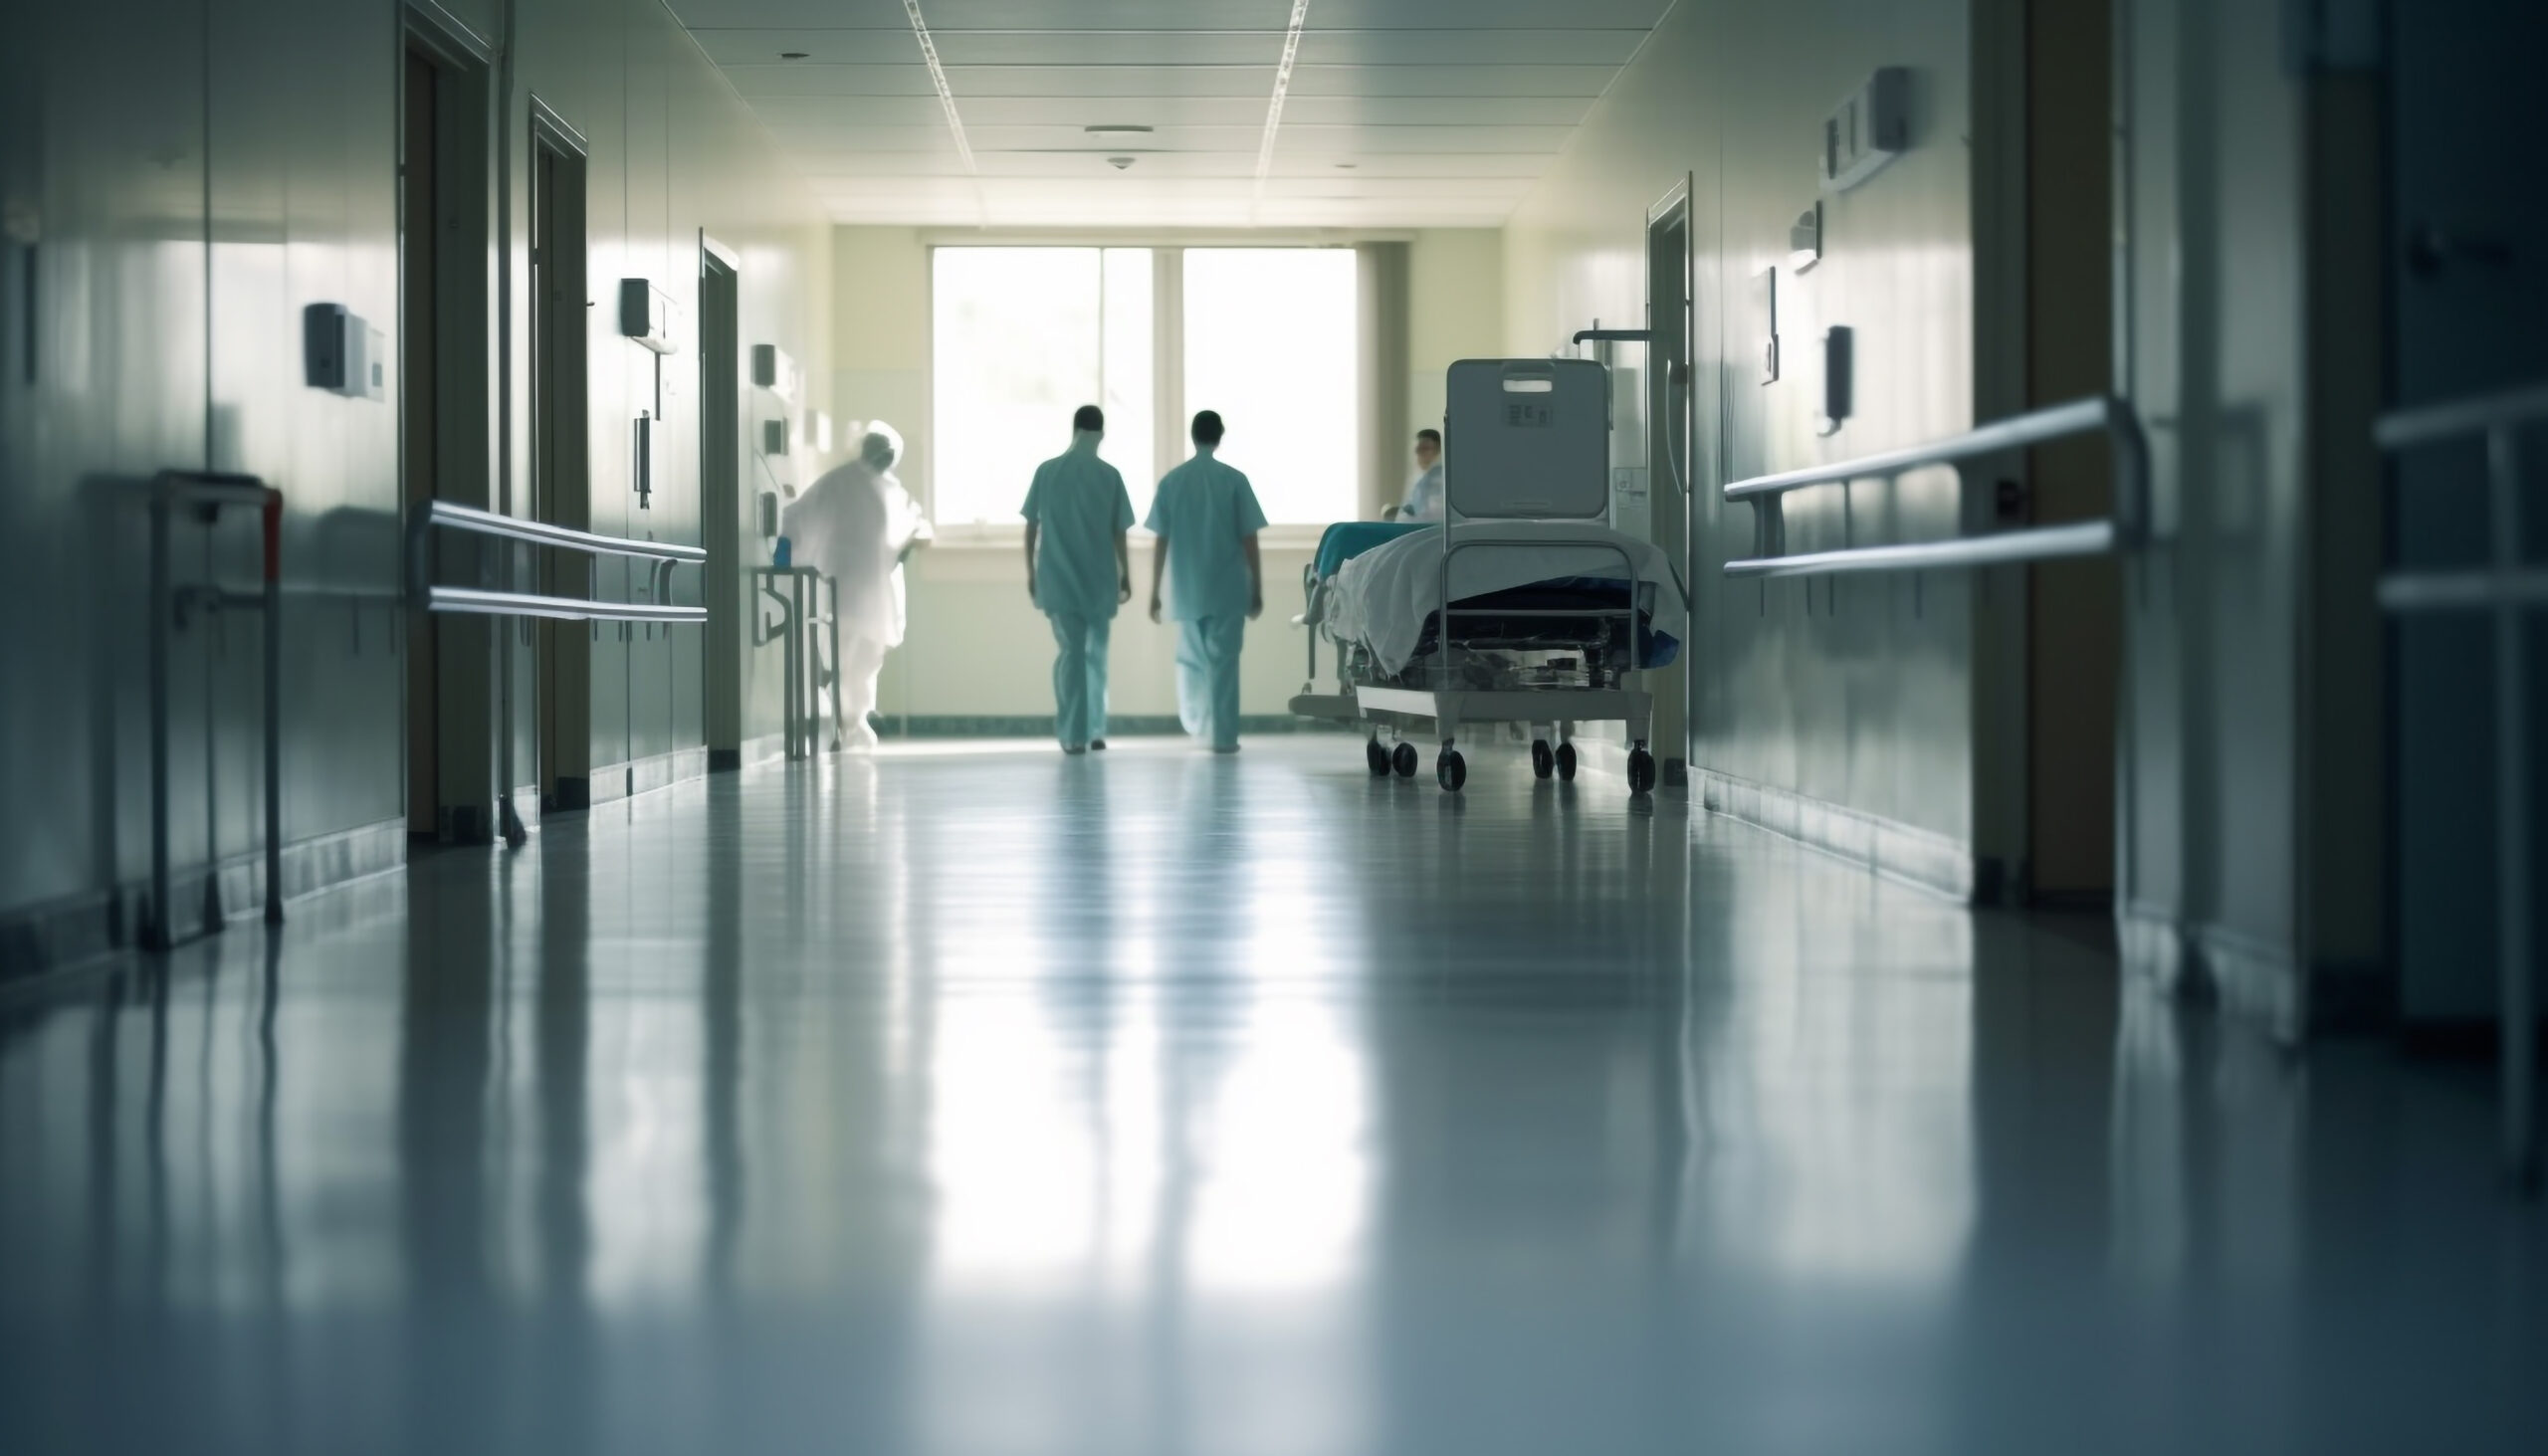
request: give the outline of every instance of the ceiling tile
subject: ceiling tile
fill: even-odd
[[[1291,96],[1466,97],[1560,97],[1598,98],[1616,72],[1616,67],[1552,65],[1384,66],[1349,66],[1301,65],[1294,70]]]
[[[1628,60],[1648,32],[1641,29],[1606,29],[1342,30],[1316,26],[1304,32],[1297,61],[1307,65],[1456,65],[1511,64],[1596,65],[1614,69]],[[1322,7],[1313,6],[1313,18],[1326,14]]]
[[[1258,146],[1283,37],[1284,0],[919,0],[939,47],[977,170],[967,175],[899,0],[669,0],[841,220],[970,225],[1382,227],[1498,223],[1548,166],[1663,10],[1668,0],[1572,0],[1555,26],[1546,0],[1314,0],[1268,179],[1256,180]],[[1092,135],[1084,128],[1103,121],[1152,126],[1146,134]]]

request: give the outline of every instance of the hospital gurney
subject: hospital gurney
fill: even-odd
[[[1537,776],[1574,777],[1576,724],[1616,720],[1626,727],[1630,789],[1645,793],[1656,779],[1648,741],[1652,703],[1640,676],[1676,655],[1687,596],[1661,550],[1607,527],[1607,380],[1600,364],[1587,360],[1468,360],[1451,366],[1446,422],[1448,526],[1355,523],[1331,527],[1303,578],[1312,681],[1291,706],[1305,717],[1371,725],[1366,760],[1372,772],[1412,776],[1419,758],[1407,734],[1435,734],[1437,782],[1454,792],[1466,781],[1459,735],[1472,723],[1521,723],[1536,729],[1531,756]],[[1335,648],[1337,692],[1317,692],[1317,643],[1323,637]]]

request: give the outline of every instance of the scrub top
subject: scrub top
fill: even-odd
[[[1118,612],[1120,580],[1114,537],[1135,522],[1129,496],[1119,471],[1096,455],[1096,436],[1083,432],[1066,454],[1040,464],[1020,515],[1038,527],[1036,605],[1047,614],[1111,620]]]
[[[1443,517],[1444,470],[1439,461],[1411,478],[1401,505],[1400,518],[1422,520],[1440,520]]]
[[[1250,586],[1242,540],[1268,524],[1245,474],[1218,462],[1209,447],[1198,447],[1195,457],[1168,472],[1160,482],[1146,527],[1169,541],[1167,616],[1183,621],[1246,614],[1250,604]]]

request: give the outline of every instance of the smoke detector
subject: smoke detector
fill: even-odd
[[[1106,158],[1109,164],[1119,171],[1127,169],[1135,163],[1136,158],[1129,155],[1116,155]]]

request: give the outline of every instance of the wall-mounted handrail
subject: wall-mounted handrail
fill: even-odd
[[[708,608],[648,602],[622,603],[443,585],[428,586],[420,603],[426,611],[449,614],[532,617],[542,619],[666,623],[704,623]]]
[[[2532,956],[2527,611],[2548,603],[2548,571],[2524,563],[2520,435],[2523,426],[2548,420],[2548,381],[2519,388],[2392,412],[2375,423],[2374,439],[2389,452],[2480,436],[2485,441],[2490,558],[2488,566],[2392,572],[2379,583],[2381,604],[2390,611],[2482,610],[2492,613],[2496,839],[2496,893],[2501,1153],[2507,1178],[2518,1188],[2532,1188],[2538,1180],[2535,1048],[2538,1011]]]
[[[605,535],[433,500],[413,507],[407,525],[407,588],[410,605],[430,613],[622,623],[705,624],[708,608],[676,605],[671,602],[671,572],[681,564],[707,562],[704,547]],[[650,601],[614,602],[476,587],[439,585],[432,581],[431,537],[439,529],[581,553],[588,557],[613,556],[648,560]],[[509,846],[520,847],[529,836],[513,803],[513,733],[498,734],[500,830]],[[511,720],[512,635],[502,633],[503,716]],[[508,554],[504,576],[510,584],[513,560]]]
[[[1725,562],[1728,577],[1824,574],[1848,571],[1974,567],[2130,550],[2142,543],[2149,517],[2148,451],[2138,416],[2128,401],[2105,394],[2029,412],[1935,441],[1730,483],[1723,499],[1751,503],[1756,513],[1755,555]],[[1886,478],[2094,433],[2108,436],[2116,463],[2114,510],[2110,519],[1909,544],[1850,548],[1790,557],[1784,553],[1783,498],[1790,492],[1817,486]]]
[[[419,509],[426,525],[594,554],[650,558],[678,562],[705,562],[709,556],[704,547],[605,535],[437,501],[424,503]]]
[[[172,512],[179,504],[202,509],[207,524],[224,507],[254,506],[261,514],[262,591],[252,605],[262,610],[265,860],[265,916],[270,925],[283,922],[281,750],[281,529],[284,496],[255,475],[170,469],[153,477],[149,490],[147,670],[148,674],[151,903],[140,930],[144,947],[165,951],[176,943],[171,884],[170,807],[170,656],[178,602],[172,578],[170,528]],[[219,898],[219,844],[208,845],[204,913],[206,932],[218,929],[225,917]],[[242,593],[236,604],[252,604]]]
[[[2120,544],[2115,522],[2108,519],[1936,541],[1730,560],[1723,573],[1732,578],[1772,577],[1881,571],[1967,568],[2115,553]]]

